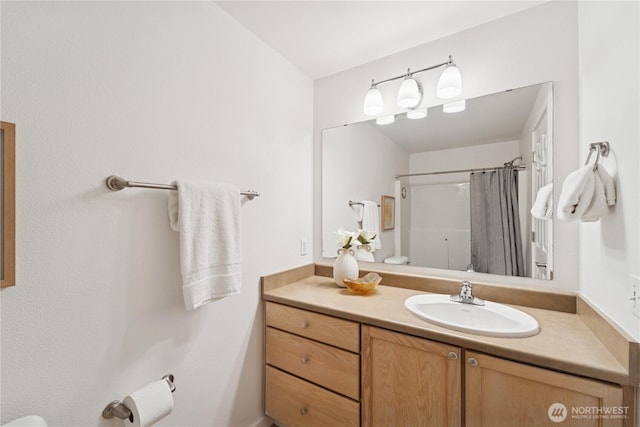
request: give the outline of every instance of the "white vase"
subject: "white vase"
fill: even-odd
[[[366,244],[358,246],[355,252],[355,257],[357,261],[370,262],[375,262],[375,260],[369,244]]]
[[[351,249],[340,248],[338,251],[338,256],[334,263],[333,272],[333,277],[336,283],[340,287],[346,287],[343,281],[346,278],[351,279],[355,279],[359,277],[359,270],[357,262],[354,256],[354,251]]]

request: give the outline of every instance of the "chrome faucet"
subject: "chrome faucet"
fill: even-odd
[[[478,305],[481,306],[485,305],[484,300],[474,297],[472,293],[472,284],[467,281],[463,281],[461,285],[460,294],[458,295],[455,294],[450,296],[450,300],[454,302],[458,302],[466,304]]]

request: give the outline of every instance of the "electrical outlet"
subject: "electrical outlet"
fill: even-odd
[[[301,239],[300,242],[300,255],[302,256],[306,256],[307,254],[307,240],[303,239]]]
[[[630,290],[631,294],[630,298],[632,305],[632,312],[636,317],[640,318],[640,277],[636,275],[631,274],[629,279],[630,283]]]

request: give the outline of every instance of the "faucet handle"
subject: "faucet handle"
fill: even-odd
[[[473,285],[468,281],[464,280],[461,284],[460,295],[451,295],[450,297],[451,301],[464,303],[476,305],[485,305],[485,303],[482,299],[474,297],[472,293],[472,289]]]

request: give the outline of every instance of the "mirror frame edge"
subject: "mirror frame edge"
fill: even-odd
[[[0,288],[10,287],[16,285],[15,278],[15,123],[0,121],[0,127],[4,133],[3,138],[2,150],[3,158],[2,189],[3,217],[3,231],[2,276],[0,279]]]

